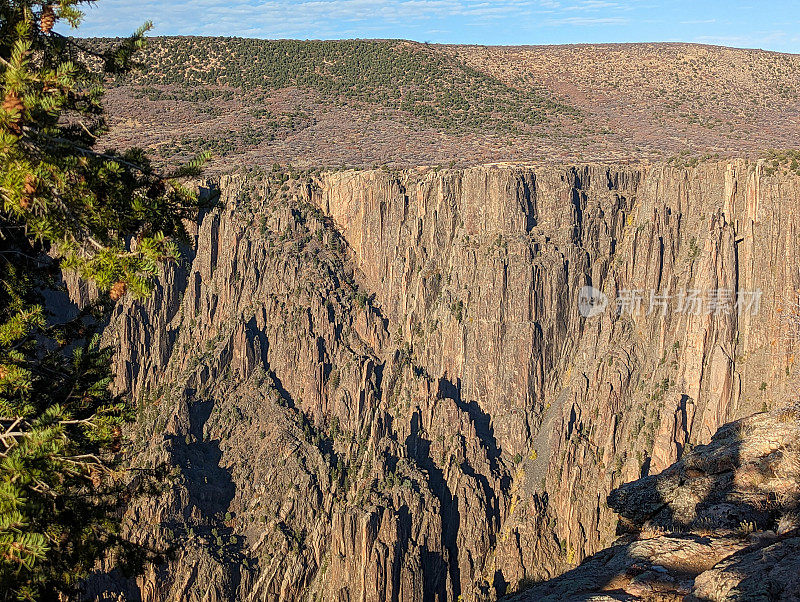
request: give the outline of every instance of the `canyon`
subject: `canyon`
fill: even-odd
[[[509,595],[588,599],[568,578],[582,569],[597,589],[612,578],[591,573],[623,530],[660,529],[652,539],[667,546],[709,513],[686,510],[658,514],[668,502],[647,497],[676,474],[723,474],[706,466],[735,436],[785,432],[777,443],[751,457],[795,451],[796,419],[782,419],[797,397],[797,306],[800,287],[800,176],[779,161],[722,159],[682,166],[660,161],[609,163],[495,163],[468,167],[305,171],[261,170],[211,177],[197,184],[201,196],[219,200],[190,227],[192,238],[181,263],[165,267],[154,295],[143,302],[127,299],[117,306],[103,338],[114,350],[115,388],[134,399],[138,416],[126,452],[136,467],[170,466],[173,474],[161,494],[136,503],[126,515],[128,536],[148,548],[171,549],[168,559],[135,578],[100,569],[87,584],[87,598],[107,600],[277,600],[395,601],[496,600]],[[713,566],[702,566],[675,591],[710,600],[709,573],[751,545],[796,545],[776,523],[795,508],[797,475],[780,463],[783,477],[747,481],[750,494],[769,506],[763,513],[731,513],[724,524],[702,524],[728,541],[716,545]],[[740,487],[735,457],[721,486],[694,487],[694,504],[733,504],[720,490]],[[733,533],[745,521],[749,535],[775,531],[752,544]],[[586,291],[609,303],[586,315]],[[626,558],[639,558],[643,539],[628,540]],[[92,291],[72,285],[73,301],[85,304]],[[742,418],[753,427],[741,428],[720,427]],[[627,599],[657,599],[629,592]],[[618,562],[621,574],[633,563]]]

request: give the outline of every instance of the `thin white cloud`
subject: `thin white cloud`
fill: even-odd
[[[345,34],[351,30],[370,31],[389,25],[411,25],[435,22],[433,29],[449,29],[447,20],[460,18],[517,20],[527,18],[536,13],[550,16],[549,24],[596,25],[609,25],[621,22],[614,14],[629,8],[625,3],[605,0],[355,0],[177,0],[166,2],[152,0],[105,0],[88,9],[86,22],[80,31],[81,35],[119,35],[135,28],[145,17],[155,22],[156,33],[274,37],[322,37]]]
[[[552,26],[568,25],[581,26],[617,25],[629,23],[629,19],[618,17],[567,17],[559,19],[548,19],[545,24]]]
[[[584,0],[584,1],[576,3],[574,5],[562,7],[562,10],[569,11],[594,11],[617,10],[625,8],[625,6],[617,2],[611,2],[603,0]]]
[[[766,49],[786,42],[789,36],[785,31],[758,31],[743,35],[698,36],[693,40],[698,43],[746,48],[753,48]]]

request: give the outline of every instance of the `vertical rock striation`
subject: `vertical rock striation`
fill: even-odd
[[[708,442],[719,426],[788,396],[797,383],[793,339],[783,316],[793,308],[799,283],[800,178],[764,175],[759,164],[739,161],[681,169],[657,165],[497,166],[450,170],[335,172],[307,178],[227,176],[217,182],[224,206],[201,217],[185,264],[168,268],[155,295],[144,303],[120,304],[106,335],[116,348],[117,388],[132,392],[140,417],[131,452],[143,466],[164,460],[178,467],[178,476],[161,498],[147,500],[129,513],[133,532],[151,545],[178,544],[177,558],[134,581],[101,574],[89,584],[89,596],[113,598],[115,592],[148,600],[455,600],[493,599],[531,581],[558,575],[612,541],[617,517],[604,503],[611,489],[675,463],[688,448]],[[579,294],[588,285],[606,294],[611,304],[602,314],[587,319],[579,312]],[[760,291],[760,310],[735,306],[737,294]],[[630,300],[642,310],[616,312],[617,299]],[[702,311],[689,311],[699,297]]]

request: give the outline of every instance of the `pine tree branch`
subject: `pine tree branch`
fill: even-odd
[[[39,259],[35,257],[26,254],[20,251],[13,249],[9,249],[5,250],[0,250],[0,255],[15,255],[20,256],[35,262],[39,265]]]
[[[74,41],[74,39],[68,36],[52,31],[51,34],[63,40],[72,46],[91,56],[105,60],[107,57],[104,55],[83,46]]]
[[[73,141],[62,137],[55,137],[40,133],[40,136],[52,142],[68,145],[77,152],[87,156],[113,161],[146,175],[153,176],[165,182],[168,178],[162,175],[150,168],[146,168],[126,160],[116,155],[98,152],[77,144]]]

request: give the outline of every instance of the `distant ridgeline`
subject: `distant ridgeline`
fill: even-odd
[[[249,92],[271,92],[291,88],[316,93],[321,104],[373,106],[395,113],[399,111],[420,120],[423,125],[451,133],[490,130],[521,135],[535,132],[535,128],[550,121],[555,115],[577,115],[577,110],[559,101],[543,89],[517,88],[468,66],[454,57],[426,44],[389,40],[298,41],[294,40],[267,40],[213,37],[154,37],[142,56],[143,70],[131,76],[127,83],[142,86],[142,92],[155,100],[166,94],[169,99],[211,103],[226,88],[237,88]],[[106,38],[83,41],[98,45],[110,43]],[[180,90],[165,91],[162,86],[178,86]],[[194,86],[215,88],[197,90]]]

